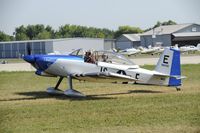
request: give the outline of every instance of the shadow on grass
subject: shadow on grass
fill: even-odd
[[[43,91],[34,91],[30,92],[18,92],[14,94],[26,96],[28,97],[17,98],[5,99],[0,99],[0,101],[10,101],[25,100],[31,100],[44,99],[51,98],[61,100],[73,100],[71,101],[75,100],[73,101],[89,100],[101,100],[110,99],[114,99],[115,98],[105,97],[89,96],[91,95],[84,97],[70,97],[63,94],[58,94],[52,95],[54,94],[48,94],[47,92]]]
[[[156,93],[164,93],[162,91],[158,91],[146,90],[130,90],[126,92],[110,93],[103,94],[91,95],[88,96],[106,96],[119,95],[124,95],[134,93],[151,93],[149,94]]]
[[[112,93],[100,94],[92,95],[88,95],[85,97],[70,97],[63,94],[59,94],[53,95],[46,93],[48,92],[43,91],[39,91],[25,92],[18,92],[14,94],[26,96],[28,97],[17,98],[5,99],[0,99],[0,101],[9,101],[26,100],[31,100],[44,99],[51,98],[61,100],[69,100],[74,101],[91,100],[101,100],[112,99],[116,99],[113,97],[106,97],[108,96],[121,95],[125,95],[133,93],[151,93],[149,94],[156,93],[164,93],[160,91],[144,90],[128,90],[130,91],[122,92]]]

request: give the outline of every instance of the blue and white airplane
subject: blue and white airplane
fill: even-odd
[[[51,87],[47,89],[47,92],[51,94],[64,94],[68,96],[86,96],[73,88],[72,83],[72,79],[87,81],[97,82],[122,83],[128,83],[148,85],[154,85],[174,87],[178,90],[180,90],[181,83],[182,75],[181,77],[180,55],[180,51],[176,49],[170,48],[165,48],[164,52],[162,53],[154,70],[149,70],[141,68],[137,65],[123,56],[119,54],[113,52],[103,51],[94,51],[92,54],[89,52],[84,53],[82,49],[77,50],[68,55],[28,55],[24,56],[24,60],[26,61],[36,68],[36,74],[41,76],[54,77],[60,77],[55,87]],[[68,82],[69,86],[67,90],[63,91],[58,88],[60,84],[64,78],[68,78]]]

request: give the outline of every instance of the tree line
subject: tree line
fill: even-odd
[[[60,26],[58,30],[54,30],[51,26],[48,25],[46,26],[42,24],[30,25],[26,26],[22,25],[16,28],[15,29],[12,36],[8,35],[1,31],[0,32],[0,41],[11,41],[18,40],[16,41],[26,40],[30,40],[49,39],[68,38],[80,37],[99,38],[107,38],[111,39],[116,38],[123,34],[129,34],[142,33],[144,32],[160,26],[163,25],[169,25],[176,24],[176,22],[175,22],[171,20],[164,22],[160,22],[158,21],[153,27],[143,30],[142,29],[138,27],[128,26],[119,26],[117,30],[115,31],[104,28],[99,28],[83,26],[75,25],[71,25],[67,24],[63,26]]]

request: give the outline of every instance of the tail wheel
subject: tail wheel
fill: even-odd
[[[176,87],[177,92],[178,91],[181,91],[181,88],[180,87]]]

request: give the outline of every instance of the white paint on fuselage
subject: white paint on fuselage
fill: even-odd
[[[116,73],[120,71],[120,70],[125,72],[126,74],[127,75],[139,80],[134,83],[142,84],[146,84],[163,85],[167,85],[169,80],[170,79],[165,77],[161,78],[160,76],[155,76],[153,75],[157,73],[156,71],[152,71],[145,69],[141,68],[137,65],[128,67],[128,66],[123,67],[116,64],[104,63],[100,63],[100,65],[99,66],[97,62],[96,64],[88,63],[78,60],[73,60],[59,59],[54,63],[46,70],[44,71],[50,74],[66,77],[69,75],[78,74],[91,73],[95,73],[102,72],[102,68],[106,68],[105,71]],[[98,83],[98,80],[94,80],[92,81],[97,81]],[[85,80],[89,79],[91,78],[87,78]]]
[[[56,75],[67,77],[69,75],[73,74],[77,74],[90,73],[100,71],[100,68],[95,64],[90,63],[86,63],[82,61],[78,60],[69,60],[63,59],[59,59],[47,69],[46,72],[55,74]]]

